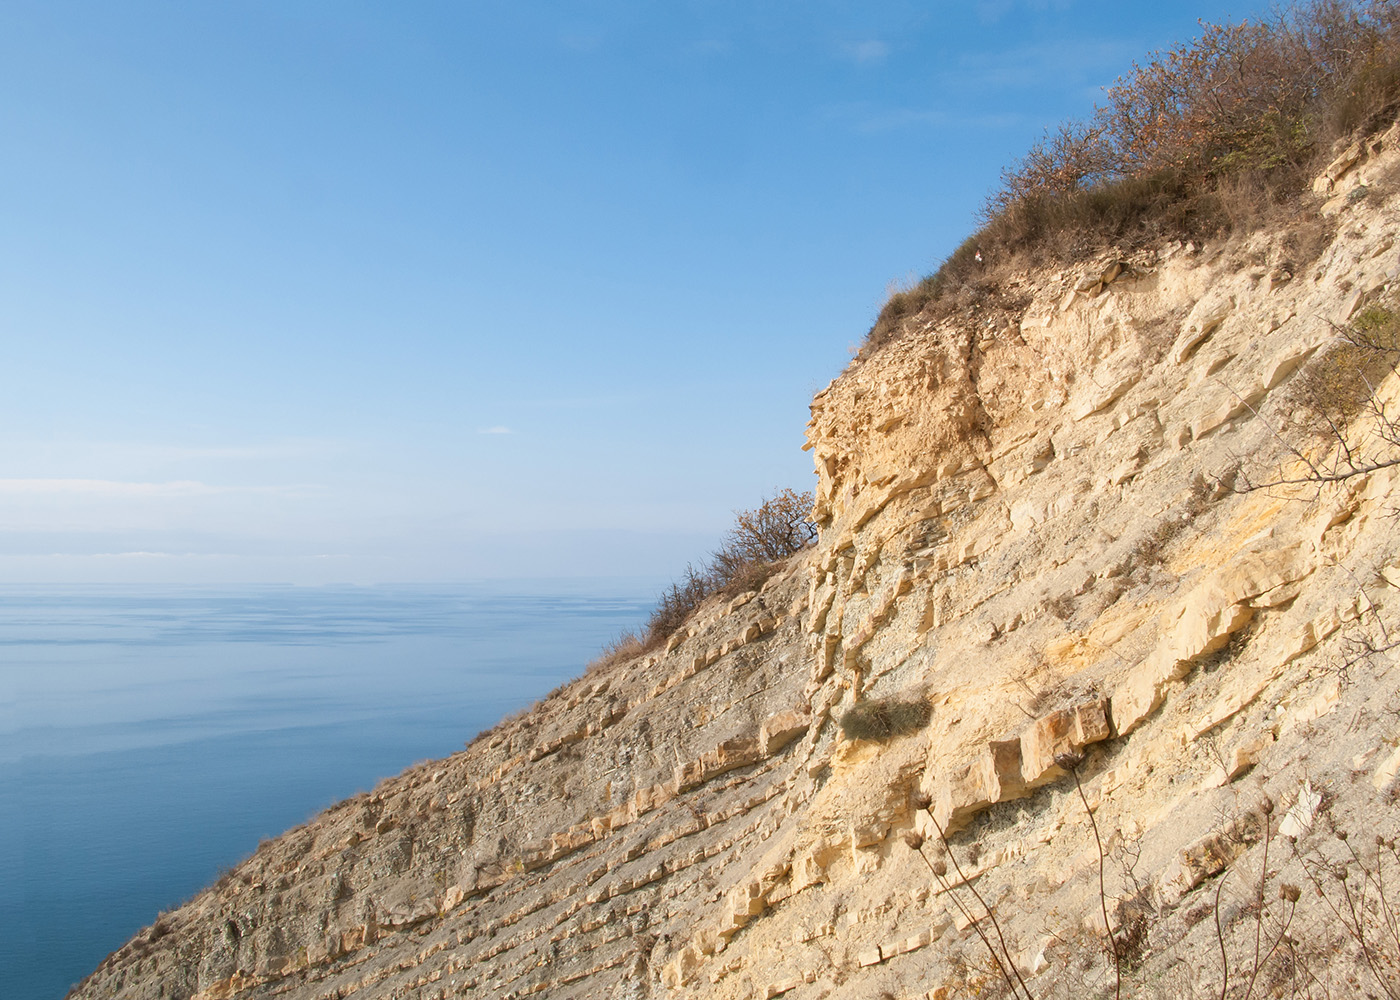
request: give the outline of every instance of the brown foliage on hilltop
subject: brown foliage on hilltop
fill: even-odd
[[[1106,248],[1132,249],[1165,239],[1198,239],[1234,229],[1249,229],[1284,216],[1304,195],[1308,179],[1340,139],[1374,132],[1394,121],[1400,109],[1400,0],[1311,0],[1267,19],[1236,24],[1203,24],[1200,37],[1158,53],[1117,81],[1088,121],[1065,123],[1041,139],[1003,175],[1001,186],[984,207],[981,228],[949,257],[935,274],[890,297],[869,333],[863,354],[899,336],[907,319],[923,313],[939,316],[995,304],[999,276],[1015,267],[1067,262]]]

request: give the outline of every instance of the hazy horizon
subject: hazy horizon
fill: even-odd
[[[236,5],[19,1],[0,9],[0,119],[10,144],[1,165],[8,238],[0,249],[0,322],[7,348],[0,393],[0,581],[347,582],[673,574],[712,549],[735,511],[782,487],[811,488],[811,461],[800,449],[807,403],[847,362],[891,286],[931,271],[969,232],[1000,171],[1050,125],[1088,112],[1104,87],[1150,51],[1194,35],[1198,19],[1241,18],[1263,3],[1128,6],[1068,0],[986,0],[974,4],[492,3],[247,2]]]

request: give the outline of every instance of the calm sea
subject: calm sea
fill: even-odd
[[[0,996],[8,1000],[55,1000],[163,909],[186,899],[256,847],[260,838],[272,836],[416,761],[451,754],[479,731],[578,673],[605,641],[644,618],[654,592],[643,582],[569,582],[343,588],[0,587]]]

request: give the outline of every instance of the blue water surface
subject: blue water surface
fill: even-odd
[[[419,760],[448,755],[481,730],[576,674],[604,642],[644,619],[653,589],[642,581],[511,582],[506,584],[314,588],[0,587],[0,996],[6,1000],[56,1000],[159,912],[188,898],[268,838]]]

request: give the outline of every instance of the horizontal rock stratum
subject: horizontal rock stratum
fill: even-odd
[[[1393,133],[1327,175],[1324,249],[1306,255],[1286,231],[1096,259],[1073,269],[1014,276],[1024,309],[929,321],[845,372],[815,398],[807,434],[816,467],[819,541],[754,593],[708,605],[661,651],[589,673],[448,759],[417,766],[270,842],[213,886],[112,954],[72,995],[84,998],[211,1000],[492,997],[830,998],[1113,995],[1115,949],[1126,984],[1146,996],[1281,995],[1305,972],[1314,996],[1380,995],[1372,959],[1400,947],[1328,908],[1342,884],[1384,917],[1400,862],[1383,854],[1396,829],[1400,688],[1391,636],[1400,636],[1396,468],[1384,465],[1384,427],[1363,410],[1335,433],[1300,403],[1299,378],[1333,362],[1339,328],[1390,292],[1400,261]],[[856,701],[923,699],[932,713],[924,729],[881,742],[844,739],[838,720]],[[1335,455],[1340,437],[1373,472],[1249,491],[1242,484],[1300,478]],[[1374,398],[1396,406],[1393,373]]]

